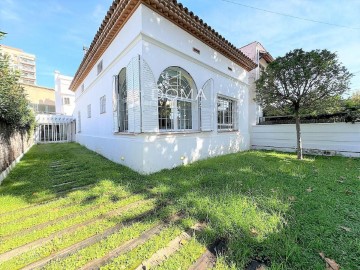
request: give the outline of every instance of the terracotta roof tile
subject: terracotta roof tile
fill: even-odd
[[[75,90],[82,82],[118,33],[129,18],[139,5],[143,4],[153,10],[203,42],[228,58],[248,71],[252,70],[256,67],[255,63],[232,44],[187,8],[175,0],[114,0],[107,13],[77,71],[71,84],[70,89]]]

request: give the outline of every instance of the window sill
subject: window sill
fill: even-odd
[[[190,130],[188,131],[161,131],[154,133],[157,135],[180,135],[193,134],[202,133],[206,131],[194,130]]]
[[[174,131],[166,132],[168,131],[150,132],[143,132],[139,133],[129,132],[114,132],[113,135],[120,136],[130,136],[149,135],[163,136],[176,135],[187,135],[205,133],[210,133],[214,131],[207,131],[195,130],[193,131]]]
[[[115,132],[112,134],[122,136],[134,136],[142,134],[140,133],[126,132]]]
[[[218,133],[237,133],[240,131],[238,130],[217,130]]]

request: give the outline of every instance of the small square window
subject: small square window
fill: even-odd
[[[88,118],[91,118],[91,105],[90,103],[87,107],[87,114]]]
[[[100,100],[100,114],[102,114],[106,113],[106,97],[105,95],[101,97]]]
[[[84,92],[85,88],[83,83],[81,86],[81,92]]]
[[[66,97],[65,97],[63,102],[65,106],[66,105],[69,105],[70,103],[70,98]]]
[[[102,60],[98,63],[97,68],[97,75],[98,75],[102,72],[103,68],[103,60]]]

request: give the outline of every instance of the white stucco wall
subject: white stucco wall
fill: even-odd
[[[75,96],[74,92],[69,89],[73,77],[62,75],[59,71],[55,71],[55,103],[56,113],[58,114],[73,115],[73,113],[75,106]],[[68,98],[70,102],[69,104],[65,104],[64,99]]]
[[[336,154],[348,156],[360,157],[360,123],[353,124],[349,123],[320,123],[318,124],[302,124],[301,129],[303,148],[306,150],[312,150],[313,153],[324,151],[331,151],[327,153],[332,155]],[[295,151],[296,147],[296,132],[295,125],[289,124],[284,124],[280,125],[261,125],[252,127],[251,146],[254,149],[273,149],[281,151]]]
[[[225,57],[196,38],[161,16],[155,12],[144,6],[142,6],[142,32],[145,41],[144,48],[144,53],[151,54],[151,49],[146,45],[153,43],[162,47],[172,53],[179,54],[184,58],[202,66],[206,66],[207,69],[214,69],[218,74],[230,76],[246,83],[248,82],[247,73],[244,69]],[[154,74],[160,74],[162,68],[161,63],[167,57],[161,57],[161,60],[158,66],[153,67]],[[200,50],[200,54],[194,53],[193,48]],[[228,67],[232,68],[234,71],[229,71]]]
[[[77,118],[79,110],[81,114],[81,131],[76,137],[79,143],[118,163],[122,164],[142,173],[151,173],[167,168],[171,168],[209,157],[249,149],[250,143],[248,116],[248,73],[243,69],[198,40],[146,7],[141,5],[134,13],[102,56],[103,66],[103,71],[97,76],[96,64],[85,79],[83,92],[80,85],[76,92],[76,106],[74,114]],[[214,96],[212,100],[214,119],[213,131],[184,133],[161,133],[157,132],[147,133],[142,132],[134,134],[114,134],[113,129],[112,94],[113,75],[118,74],[122,68],[126,67],[132,59],[139,55],[149,65],[156,81],[163,70],[170,66],[179,66],[191,74],[199,90],[211,78],[214,83]],[[239,131],[235,132],[216,132],[216,97],[217,93],[237,99]],[[100,115],[100,97],[106,95],[106,113]],[[142,122],[149,120],[152,115],[142,113],[141,118]],[[87,118],[87,107],[91,103],[91,118]],[[201,51],[200,55],[193,52],[193,46]],[[233,68],[231,72],[227,67]]]
[[[256,51],[252,54],[251,54],[258,66],[253,70],[249,72],[249,82],[250,86],[249,95],[249,124],[250,126],[255,125],[259,123],[259,118],[263,116],[263,111],[261,107],[254,100],[256,96],[256,87],[255,82],[258,78],[259,80],[261,70],[260,69],[259,64],[266,68],[268,64],[264,59],[262,59],[258,60],[259,56],[259,48],[254,47]],[[263,48],[262,45],[261,48]]]

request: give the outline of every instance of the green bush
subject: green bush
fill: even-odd
[[[347,114],[346,119],[347,122],[355,122],[360,121],[360,91],[357,91],[349,98],[345,100],[344,101],[344,110]]]
[[[35,125],[35,118],[32,109],[30,108],[28,100],[26,98],[25,90],[19,83],[19,73],[15,71],[9,66],[8,55],[0,54],[0,121],[8,125],[13,130],[24,131],[31,132]]]

